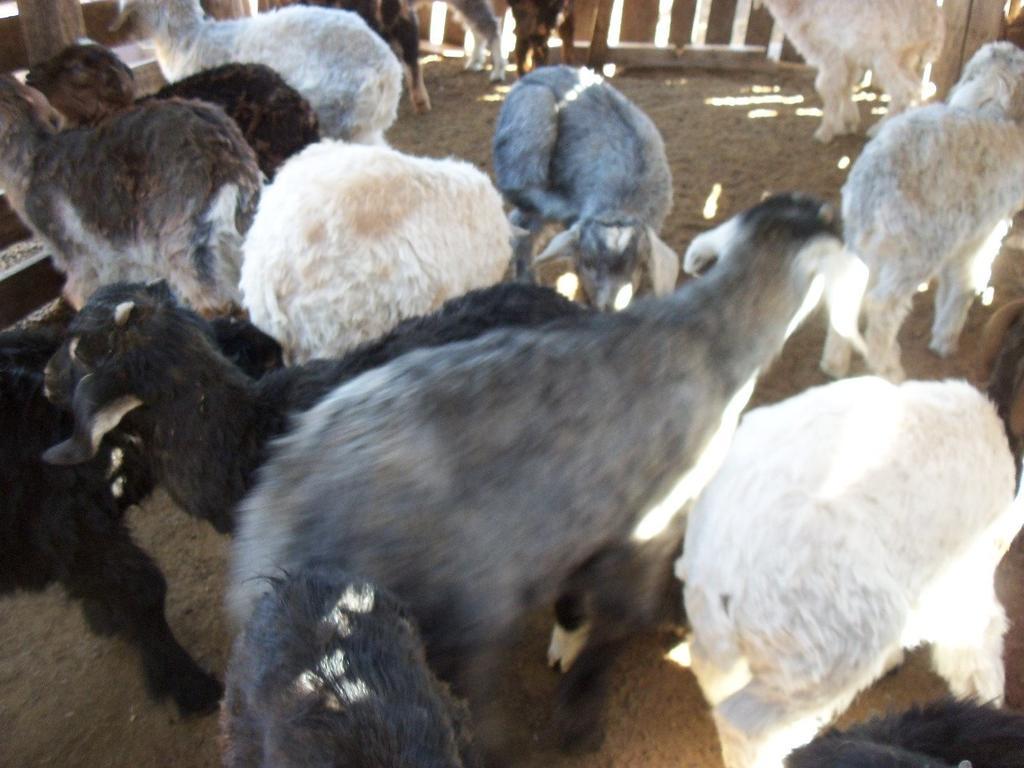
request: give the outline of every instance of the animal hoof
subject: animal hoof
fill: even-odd
[[[429,97],[425,97],[421,99],[414,98],[412,102],[414,112],[417,114],[422,114],[431,111],[432,106]]]
[[[574,630],[567,630],[557,623],[553,628],[547,655],[548,665],[552,668],[558,669],[563,673],[569,670],[585,645],[588,637],[588,628],[586,624]]]
[[[468,71],[472,71],[476,72],[479,71],[483,71],[484,65],[482,62],[468,61],[465,68]]]
[[[831,142],[835,134],[831,129],[821,126],[814,133],[813,138],[820,143],[827,144]]]
[[[941,358],[948,358],[956,353],[958,344],[956,340],[937,340],[933,339],[929,345],[929,349]]]
[[[504,83],[506,80],[506,75],[504,70],[492,70],[489,78],[490,82],[495,83]]]

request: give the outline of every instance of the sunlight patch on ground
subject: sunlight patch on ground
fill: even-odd
[[[708,220],[712,219],[717,215],[718,205],[722,192],[722,185],[716,182],[713,186],[711,191],[708,196],[703,207],[703,217]]]
[[[799,117],[820,117],[823,115],[823,111],[819,108],[815,107],[809,107],[805,108],[797,108],[795,111],[795,115]]]
[[[804,95],[785,96],[778,94],[765,95],[744,96],[736,97],[714,97],[705,99],[705,104],[712,106],[748,106],[768,104],[778,104],[789,105],[802,104],[804,100]]]
[[[773,118],[778,116],[778,111],[773,109],[755,109],[748,112],[747,117],[751,119]]]
[[[603,65],[602,70],[603,76],[611,78],[615,76],[617,70],[617,66],[613,63],[608,63]]]
[[[850,167],[851,161],[851,157],[844,155],[838,160],[837,164],[837,168],[841,170],[845,170]]]

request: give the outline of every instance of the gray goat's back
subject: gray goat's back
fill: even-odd
[[[989,232],[1024,201],[1024,130],[1011,121],[995,120],[937,103],[891,118],[857,159],[842,190],[845,237],[847,245],[877,271],[890,259],[919,263],[918,269],[903,267],[912,290],[924,276],[931,275],[950,254]]]
[[[463,642],[489,640],[526,608],[523,601],[553,599],[559,581],[606,542],[629,535],[637,511],[666,493],[674,470],[684,469],[695,447],[717,423],[727,397],[717,376],[671,350],[672,341],[651,332],[642,315],[590,316],[544,332],[500,331],[476,340],[410,354],[341,386],[298,420],[295,430],[277,443],[256,487],[242,503],[229,600],[235,619],[244,621],[262,585],[252,577],[276,567],[289,569],[325,562],[368,575],[406,599],[422,623],[429,645],[436,626],[458,627]],[[695,359],[703,359],[701,341],[690,339]],[[707,408],[691,407],[699,399]]]
[[[659,231],[672,205],[672,180],[660,132],[646,114],[602,78],[587,70],[553,66],[539,68],[519,81],[511,91],[499,115],[494,142],[494,162],[498,187],[504,192],[536,185],[557,191],[575,204],[580,218],[611,210],[631,213]]]

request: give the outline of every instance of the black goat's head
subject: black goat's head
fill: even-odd
[[[52,464],[77,464],[94,456],[102,438],[135,409],[177,399],[211,377],[233,369],[212,346],[209,326],[193,312],[179,305],[164,281],[150,284],[115,284],[98,289],[69,327],[67,339],[46,367],[46,395],[55,403],[70,407],[74,417],[74,435],[46,452],[43,459]]]

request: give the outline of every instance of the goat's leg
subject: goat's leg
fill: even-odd
[[[198,666],[177,641],[167,623],[164,611],[166,583],[155,563],[131,539],[126,529],[118,521],[105,521],[101,527],[90,521],[90,527],[79,529],[75,547],[60,580],[71,597],[82,601],[84,613],[90,626],[103,634],[119,634],[137,647],[141,655],[147,688],[154,697],[171,696],[183,714],[207,713],[216,709],[222,690],[218,682]]]
[[[829,324],[820,362],[820,368],[823,373],[835,379],[843,378],[849,371],[853,347],[851,343],[840,335],[831,324]]]
[[[920,100],[920,84],[913,71],[906,68],[897,53],[885,53],[877,57],[874,62],[873,70],[879,82],[890,98],[887,114],[867,131],[869,136],[875,136],[884,122],[893,116],[905,111]]]
[[[612,664],[625,643],[625,637],[619,632],[606,633],[592,631],[585,646],[560,682],[555,721],[561,748],[569,752],[594,751],[600,748],[604,738],[602,719],[607,693],[608,675]]]
[[[834,714],[847,706],[852,697],[845,694],[824,700],[822,704],[808,708],[796,706],[783,694],[773,691],[755,679],[713,708],[713,718],[719,735],[725,768],[766,768],[779,766],[790,751],[810,741]]]
[[[853,91],[860,80],[862,75],[861,69],[852,62],[846,62],[846,84],[844,90],[844,97],[841,103],[842,107],[842,118],[843,132],[847,134],[856,133],[860,126],[860,112],[857,102],[853,100]]]
[[[821,57],[815,82],[815,87],[823,102],[823,115],[821,124],[814,134],[814,138],[823,143],[829,143],[833,136],[845,134],[844,119],[844,102],[850,100],[849,85],[849,67],[841,55]]]
[[[561,680],[556,721],[562,746],[568,750],[595,750],[603,740],[602,715],[606,698],[607,678],[610,666],[628,638],[638,632],[654,628],[665,618],[677,619],[682,603],[670,567],[681,545],[681,533],[673,529],[645,542],[632,542],[613,547],[597,555],[579,569],[569,580],[565,595],[586,595],[585,613],[589,618],[585,645]],[[583,612],[565,618],[578,618]]]
[[[960,335],[964,326],[975,295],[971,281],[971,265],[958,258],[947,263],[939,273],[929,349],[945,359],[956,352]]]
[[[410,7],[408,16],[401,16],[395,20],[391,33],[397,41],[401,49],[402,58],[406,66],[407,82],[411,100],[415,111],[419,113],[430,111],[431,107],[430,98],[424,83],[422,69],[419,60],[419,32],[418,21],[413,10]]]
[[[875,373],[894,382],[901,382],[904,378],[904,372],[900,360],[900,348],[897,338],[899,330],[911,307],[911,297],[890,291],[876,290],[870,291],[865,300],[865,312],[867,319],[865,338],[868,364]]]
[[[492,64],[492,70],[489,79],[492,82],[505,82],[506,78],[506,63],[501,48],[501,37],[496,31],[489,42],[490,52]]]
[[[547,658],[549,666],[559,669],[564,672],[570,668],[586,644],[589,632],[589,624],[586,613],[584,595],[574,592],[568,592],[559,597],[555,606],[556,619],[548,649]]]
[[[545,224],[543,220],[538,214],[524,211],[517,207],[510,213],[509,217],[512,224],[518,231],[513,235],[511,275],[512,279],[523,282],[533,282],[533,273],[532,268],[534,244],[537,236]]]

